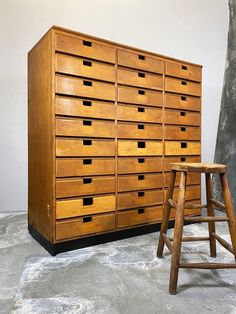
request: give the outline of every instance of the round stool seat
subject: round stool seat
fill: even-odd
[[[222,164],[212,163],[187,163],[181,162],[183,163],[172,163],[172,167],[171,170],[188,172],[207,173],[226,173],[227,169],[227,167],[226,166]]]

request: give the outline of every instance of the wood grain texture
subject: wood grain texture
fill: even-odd
[[[161,141],[154,141],[142,140],[138,141],[124,140],[118,140],[118,155],[121,156],[161,156],[163,152],[163,145]]]
[[[161,172],[162,170],[162,158],[160,157],[125,157],[121,158],[122,157],[118,158],[118,174],[136,173],[157,172]]]
[[[201,156],[193,156],[189,155],[191,156],[165,156],[164,163],[163,168],[164,166],[164,171],[171,171],[172,165],[172,163],[188,162],[193,163],[197,163],[201,162]]]
[[[194,140],[200,141],[201,139],[201,130],[199,127],[183,126],[173,126],[169,125],[165,127],[164,128],[164,138],[167,140]]]
[[[156,123],[161,123],[163,122],[163,118],[162,109],[156,108],[152,108],[141,106],[126,105],[120,104],[117,108],[117,119],[121,121],[143,122]]]
[[[165,155],[200,155],[201,153],[201,144],[200,142],[184,141],[165,141]]]
[[[165,82],[165,90],[167,91],[184,94],[196,96],[201,96],[201,84],[195,82],[189,81],[182,79],[174,78],[170,77],[166,77]]]
[[[186,126],[185,125],[199,126],[201,122],[201,117],[200,113],[194,112],[183,111],[177,110],[165,110],[165,124],[174,124]]]
[[[118,192],[122,192],[135,190],[150,189],[155,189],[162,188],[163,184],[163,175],[161,174],[142,174],[138,175],[122,175],[118,176]]]
[[[162,127],[161,125],[153,124],[144,124],[140,123],[136,124],[132,123],[123,123],[119,122],[117,128],[117,136],[118,138],[131,139],[162,139]]]
[[[165,93],[164,97],[165,101],[165,107],[168,108],[179,109],[184,110],[201,111],[201,98],[199,97],[195,97],[183,95],[179,94]]]
[[[165,72],[166,75],[171,76],[183,78],[188,79],[194,81],[201,82],[201,70],[199,67],[195,67],[190,65],[182,64],[184,63],[171,62],[167,61],[166,63]]]

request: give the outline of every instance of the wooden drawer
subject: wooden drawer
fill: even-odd
[[[118,155],[121,156],[158,156],[162,155],[163,151],[163,145],[161,141],[150,141],[144,140],[146,141],[140,141],[118,140]]]
[[[184,209],[184,213],[186,217],[187,216],[200,215],[201,211],[200,209]],[[176,209],[172,208],[171,211],[170,215],[170,219],[176,218],[175,217]],[[191,200],[193,201],[188,201],[188,204],[200,204],[201,202],[201,200]]]
[[[134,192],[120,193],[119,192],[117,202],[118,200],[118,210],[133,208],[136,208],[144,206],[149,206],[154,205],[159,203],[163,203],[163,193],[162,189],[158,190],[142,191]]]
[[[165,93],[164,98],[165,96],[165,106],[166,108],[170,108],[186,110],[200,111],[201,109],[201,98],[197,97],[188,96],[184,95],[180,95],[174,94]]]
[[[201,84],[199,83],[189,81],[181,79],[166,77],[165,80],[165,90],[167,91],[186,94],[197,96],[201,96]]]
[[[199,142],[181,141],[165,141],[165,155],[200,155],[201,153],[201,143]]]
[[[158,109],[154,108],[134,106],[133,105],[129,106],[119,104],[117,108],[117,119],[123,121],[131,121],[144,122],[157,123],[161,123],[163,122],[162,113],[162,109]]]
[[[111,140],[107,140],[81,139],[56,139],[56,156],[72,156],[77,156],[81,157],[86,156],[115,156],[115,141]]]
[[[162,137],[162,125],[144,124],[138,123],[140,124],[122,123],[118,123],[118,138],[143,139],[161,139]]]
[[[115,63],[116,61],[116,52],[115,48],[110,47],[94,41],[88,38],[81,37],[77,36],[68,36],[61,34],[56,34],[55,46],[55,50],[58,51],[67,53],[80,56],[86,57],[107,62]]]
[[[133,103],[139,105],[139,104],[143,105],[152,106],[162,107],[163,105],[163,97],[162,93],[149,90],[131,88],[127,87],[120,87],[122,86],[118,87],[118,100],[119,102],[128,103]]]
[[[73,75],[95,79],[106,81],[115,82],[115,67],[112,65],[106,64],[99,62],[76,57],[62,54],[56,54],[56,61],[55,70],[57,73]]]
[[[88,79],[83,79],[72,77],[68,77],[57,75],[56,76],[56,93],[66,95],[95,98],[100,99],[110,100],[114,101],[115,99],[115,85],[113,84],[106,83],[95,81]]]
[[[168,124],[175,124],[186,125],[199,126],[201,123],[201,114],[197,112],[182,111],[176,110],[165,110],[165,123]]]
[[[71,219],[67,219],[63,221],[63,220],[56,223],[56,240],[62,240],[72,238],[76,238],[80,236],[88,235],[90,234],[103,232],[116,229],[115,228],[115,214],[103,214],[105,215],[100,215],[84,217],[83,218]]]
[[[113,176],[107,176],[101,177],[103,176],[99,177],[87,177],[72,179],[57,179],[56,184],[56,197],[58,198],[78,196],[98,194],[110,193],[115,191],[115,177]]]
[[[187,176],[187,185],[200,185],[201,183],[201,174],[199,173],[189,173]],[[165,187],[167,187],[169,186],[170,178],[170,173],[165,173],[164,178]],[[180,173],[178,173],[176,177],[175,184],[175,186],[177,186],[179,185],[180,177]]]
[[[118,192],[122,192],[136,190],[151,189],[155,189],[162,188],[163,184],[163,175],[161,174],[141,174],[137,175],[124,175],[118,176]]]
[[[66,177],[81,176],[98,175],[102,175],[115,174],[115,159],[113,158],[57,158],[56,161],[56,176],[59,177]]]
[[[135,173],[156,172],[161,172],[162,170],[162,158],[160,157],[148,157],[134,158],[125,157],[121,158],[118,158],[118,173],[120,174]]]
[[[57,118],[56,121],[56,135],[63,136],[68,136],[89,137],[114,138],[115,136],[116,128],[114,123],[112,122],[106,121],[102,121],[87,119],[67,119]]]
[[[163,76],[149,73],[131,70],[123,69],[118,69],[118,83],[121,84],[134,86],[152,89],[158,90],[162,90],[163,88]]]
[[[79,216],[89,215],[94,214],[106,212],[110,212],[115,211],[115,204],[116,202],[115,195],[107,195],[105,196],[96,196],[79,198],[66,200],[57,201],[56,204],[56,219],[61,219]]]
[[[201,156],[176,156],[174,157],[165,157],[164,160],[164,171],[170,171],[172,166],[171,164],[174,163],[186,162],[191,163],[197,163],[201,162]]]
[[[201,131],[200,127],[182,126],[167,126],[165,127],[164,128],[164,138],[168,140],[200,140],[201,138]]]
[[[94,100],[82,99],[78,99],[67,97],[56,96],[55,101],[55,114],[58,115],[81,117],[108,119],[115,120],[115,107],[114,103],[110,102],[106,102]]]
[[[187,201],[196,199],[200,199],[201,197],[201,186],[199,185],[191,185],[186,187],[185,200]],[[177,203],[178,197],[179,188],[177,186],[174,190],[173,200],[174,199]],[[166,199],[167,190],[166,188],[165,193],[165,197]]]
[[[201,68],[196,67],[186,64],[174,62],[169,62],[168,60],[165,64],[165,74],[168,75],[187,79],[200,82],[201,80]]]
[[[132,68],[149,71],[151,72],[163,74],[164,70],[164,63],[163,61],[146,55],[135,53],[128,52],[126,51],[118,50],[118,65],[126,66]]]
[[[137,209],[132,210],[122,211],[118,213],[118,228],[122,228],[141,224],[156,221],[161,220],[162,216],[162,207],[156,206],[152,206],[154,207],[149,207]]]

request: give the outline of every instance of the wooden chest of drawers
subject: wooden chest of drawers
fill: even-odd
[[[87,245],[121,236],[132,234],[149,231],[151,226],[157,228],[162,218],[163,201],[170,175],[171,163],[184,161],[199,162],[201,157],[201,66],[118,44],[58,27],[52,27],[28,54],[29,118],[29,197],[28,220],[30,233],[52,254],[69,249],[76,247]],[[189,176],[187,183],[187,200],[193,202],[200,200],[200,176]],[[192,215],[199,214],[198,210],[185,213]],[[175,198],[178,188],[178,182],[176,183]]]

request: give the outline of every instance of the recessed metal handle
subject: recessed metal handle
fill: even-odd
[[[181,148],[187,148],[187,143],[185,142],[181,142]]]
[[[141,60],[145,60],[145,56],[143,55],[138,55],[138,59]]]
[[[145,95],[145,91],[143,90],[138,90],[138,94],[141,95]]]
[[[138,214],[144,214],[145,213],[145,209],[143,207],[142,209],[138,209]]]
[[[142,124],[138,124],[137,127],[139,129],[144,129],[146,127]]]
[[[92,159],[83,159],[83,163],[84,165],[88,165],[92,164]]]
[[[138,192],[138,197],[143,197],[145,194],[145,192],[141,191],[143,192]]]
[[[185,85],[186,87],[187,83],[186,81],[185,81],[181,81],[181,85]]]
[[[145,158],[138,158],[138,163],[145,163]]]
[[[145,176],[143,175],[138,175],[138,180],[144,180],[145,178]]]
[[[83,198],[83,206],[88,206],[93,204],[93,197],[89,197],[87,198]]]
[[[137,108],[138,112],[145,112],[145,108],[139,107]]]
[[[144,142],[138,142],[138,148],[145,148],[146,147],[146,143]]]
[[[86,86],[92,86],[94,84],[90,81],[83,81],[83,85]]]
[[[186,130],[186,127],[182,127],[179,129],[183,132],[187,131]]]
[[[91,216],[89,217],[84,217],[83,219],[83,223],[93,222],[92,221],[92,217]]]
[[[90,101],[84,100],[83,102],[83,106],[92,106],[92,101]]]
[[[182,70],[188,70],[187,66],[183,65],[182,66]]]
[[[146,74],[145,76],[145,73],[141,72],[138,72],[138,76],[142,78],[145,78]]]
[[[92,47],[92,42],[85,40],[83,40],[83,45],[85,46]]]
[[[92,126],[92,121],[87,120],[83,120],[83,125],[88,126]]]
[[[92,145],[92,140],[83,140],[83,144],[84,146],[88,146]]]
[[[83,184],[91,184],[92,182],[92,178],[83,178]]]
[[[86,66],[90,66],[91,67],[92,66],[92,62],[87,60],[83,60],[83,65]]]

